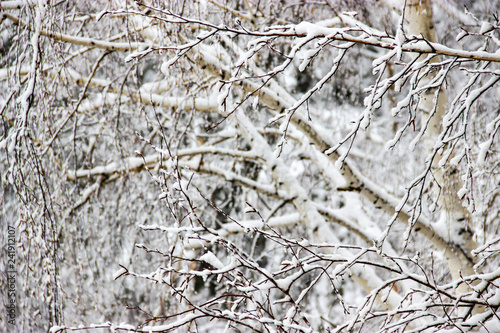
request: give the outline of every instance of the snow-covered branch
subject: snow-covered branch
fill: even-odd
[[[24,312],[11,321],[0,321],[0,331],[33,330],[71,331],[106,330],[142,332],[178,331],[333,332],[440,331],[494,331],[498,325],[500,181],[498,93],[500,77],[497,4],[483,0],[470,2],[465,10],[449,0],[439,4],[428,0],[261,2],[245,0],[173,1],[116,1],[110,2],[2,1],[0,12],[0,221],[9,243],[1,267],[16,270],[16,297],[7,299]],[[10,318],[6,307],[1,318]]]

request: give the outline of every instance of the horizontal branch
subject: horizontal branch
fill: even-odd
[[[185,110],[191,110],[195,109],[199,111],[219,113],[220,108],[215,97],[211,98],[195,97],[191,98],[187,96],[180,97],[176,96],[165,96],[153,93],[151,89],[145,89],[141,88],[138,92],[131,92],[126,89],[121,90],[121,95],[141,102],[147,105],[152,105],[166,108],[179,107]],[[78,84],[79,85],[85,85],[88,79],[72,69],[67,68],[63,71],[47,70],[49,71],[42,70],[45,74],[53,78]],[[92,87],[106,88],[109,96],[117,96],[111,92],[118,92],[118,89],[110,89],[111,81],[95,78],[93,77],[87,84]],[[11,75],[17,74],[16,70],[13,66],[8,68],[0,69],[0,79],[4,79]],[[24,76],[29,74],[29,69],[24,67],[19,70],[19,75]],[[110,100],[107,96],[105,100]]]
[[[67,42],[72,44],[108,50],[109,51],[120,51],[124,52],[129,51],[133,51],[141,48],[145,49],[151,46],[145,43],[129,42],[110,42],[92,38],[74,36],[66,34],[58,33],[53,31],[43,30],[39,30],[40,35],[56,40]],[[27,23],[20,20],[15,16],[5,12],[0,15],[2,15],[11,21],[15,24],[22,26],[27,26]]]
[[[500,62],[500,53],[492,53],[478,50],[476,51],[469,51],[451,48],[442,44],[429,42],[420,38],[418,39],[410,40],[401,46],[401,50],[404,52],[412,52],[424,54],[434,54],[474,60],[497,62]],[[394,37],[388,37],[390,41],[389,42],[371,37],[366,38],[353,36],[346,34],[339,34],[329,38],[333,40],[354,42],[355,43],[369,45],[381,48],[393,50],[399,47],[394,41]],[[295,36],[303,37],[306,35],[304,34],[298,34]],[[320,34],[316,37],[328,37]]]
[[[193,24],[207,27],[220,32],[258,37],[306,37],[310,39],[326,38],[332,41],[354,42],[358,44],[369,45],[374,47],[393,50],[398,48],[405,52],[413,52],[425,54],[432,54],[484,61],[500,62],[500,54],[483,51],[479,50],[475,51],[469,51],[451,48],[441,44],[430,42],[422,38],[413,35],[402,43],[397,43],[394,36],[375,34],[369,34],[376,30],[370,29],[361,29],[357,26],[345,28],[334,28],[326,27],[308,22],[303,22],[297,25],[291,25],[275,26],[266,31],[252,31],[245,28],[232,28],[226,25],[216,25],[210,22],[192,19],[175,14],[171,12],[148,6],[144,6],[168,16],[166,18],[152,15],[147,16],[169,23],[178,24]],[[131,14],[145,15],[143,13],[126,11]],[[348,32],[361,33],[361,36],[354,36]]]
[[[168,153],[169,152],[158,150],[158,154],[149,155],[144,157],[129,157],[120,162],[113,162],[103,166],[98,166],[91,169],[79,170],[75,171],[70,169],[67,173],[67,179],[73,181],[77,179],[98,176],[108,176],[117,173],[127,173],[131,171],[140,170],[144,169],[146,166],[151,167],[160,161],[163,155],[163,162],[171,159]],[[230,156],[247,160],[259,161],[261,159],[258,155],[251,151],[243,151],[221,148],[219,148],[212,146],[202,147],[183,149],[175,153],[175,157],[181,158],[181,157],[201,155],[206,154]]]
[[[37,5],[37,1],[33,0],[15,0],[11,1],[2,1],[0,4],[0,8],[4,10],[18,10],[24,7],[25,6],[33,7]]]

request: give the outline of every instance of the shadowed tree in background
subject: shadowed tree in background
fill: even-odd
[[[0,76],[2,228],[17,227],[17,327],[0,320],[3,330],[63,332],[93,329],[146,332],[185,331],[221,331],[294,332],[493,331],[500,323],[498,312],[500,179],[499,170],[499,38],[498,5],[487,1],[460,2],[420,0],[392,1],[164,1],[58,2],[5,1],[1,2]],[[0,287],[8,289],[5,273]]]

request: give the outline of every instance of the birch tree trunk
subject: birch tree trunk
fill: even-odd
[[[427,127],[423,139],[423,144],[427,156],[432,159],[431,170],[434,177],[432,187],[437,198],[437,204],[441,217],[434,224],[438,230],[446,230],[447,234],[441,235],[451,243],[459,243],[469,254],[475,247],[468,213],[457,194],[462,187],[462,182],[456,167],[448,163],[444,166],[439,164],[444,150],[454,148],[443,147],[440,140],[443,130],[443,120],[448,108],[448,101],[446,91],[446,87],[442,85],[437,89],[427,89],[420,96],[418,107],[422,127]],[[404,10],[404,28],[408,39],[417,38],[422,38],[431,43],[437,43],[434,26],[431,0],[406,0]],[[457,256],[451,256],[449,249],[445,252],[453,279],[459,279],[463,276],[475,274],[470,263],[457,260]],[[442,59],[437,55],[420,55],[419,61],[429,61],[429,63],[438,63]],[[420,86],[424,86],[430,83],[435,77],[436,72],[423,73],[424,77],[420,81]],[[457,292],[464,292],[469,289],[463,283]],[[450,154],[447,158],[451,158],[454,154]],[[412,56],[418,56],[414,52]]]

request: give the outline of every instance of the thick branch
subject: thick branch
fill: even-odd
[[[74,36],[55,32],[54,31],[40,30],[40,35],[57,40],[77,45],[85,46],[95,48],[104,49],[110,51],[121,51],[123,52],[136,50],[140,48],[146,48],[150,46],[150,45],[143,43],[114,42],[103,41],[98,39]],[[23,26],[27,26],[27,24],[19,19],[15,16],[5,12],[0,15],[2,15],[13,22],[15,24]]]

